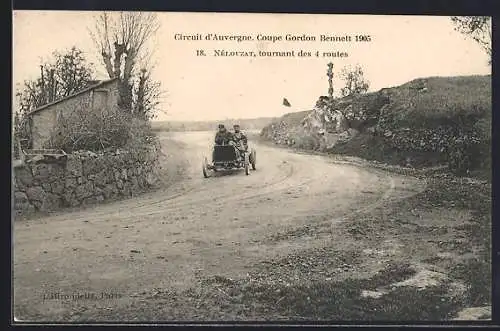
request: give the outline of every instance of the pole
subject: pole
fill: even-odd
[[[328,68],[327,72],[329,87],[328,92],[329,100],[332,101],[333,99],[333,84],[332,80],[333,76],[333,63],[329,62],[331,63],[328,63]]]

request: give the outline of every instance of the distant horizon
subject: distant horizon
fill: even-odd
[[[244,118],[224,119],[204,120],[177,120],[179,119],[171,120],[158,120],[154,122],[176,122],[183,123],[187,122],[194,123],[203,123],[221,121],[219,122],[229,121],[248,120],[265,119],[269,119],[278,118],[280,117],[257,117],[253,118]]]
[[[213,121],[229,117],[240,118],[279,117],[285,114],[313,109],[317,97],[328,94],[327,63],[334,63],[334,92],[338,94],[341,84],[339,76],[342,67],[361,65],[366,78],[370,83],[369,92],[401,85],[414,79],[436,77],[491,75],[490,59],[476,42],[455,31],[449,16],[304,14],[217,13],[159,12],[160,29],[149,45],[154,51],[155,70],[151,73],[154,80],[159,81],[166,92],[165,98],[161,100],[157,121]],[[75,46],[83,51],[88,61],[96,65],[96,79],[108,78],[87,29],[93,25],[96,12],[74,11],[13,11],[13,94],[18,83],[38,77],[40,60],[50,58],[53,51],[62,51]],[[175,34],[191,35],[214,33],[222,35],[250,35],[283,36],[288,35],[371,36],[371,42],[281,41],[198,41],[176,40]],[[296,50],[349,53],[349,57],[260,57],[196,56],[196,49],[239,51],[279,51]],[[292,107],[283,107],[282,99],[287,98]]]
[[[165,119],[152,119],[153,122],[163,122],[196,123],[213,122],[220,121],[243,120],[266,119],[280,118],[284,116],[291,113],[297,113],[311,110],[315,107],[310,107],[312,108],[286,112],[282,115],[278,116],[260,116],[256,117],[234,118],[222,119],[220,118],[204,120],[174,119],[173,120]],[[468,75],[446,76],[438,76],[420,77],[414,78],[402,84],[393,86],[384,87],[376,91],[370,91],[365,94],[378,93],[383,89],[399,87],[400,86],[419,79],[445,78],[464,77],[484,77],[493,76],[490,74],[474,74],[472,75]],[[340,99],[343,97],[338,97],[334,99]],[[322,97],[320,95],[316,98]],[[287,109],[288,107],[283,106]],[[323,96],[327,95],[322,95]]]

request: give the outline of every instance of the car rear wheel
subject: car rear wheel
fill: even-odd
[[[208,178],[209,176],[208,162],[206,157],[205,157],[202,164],[202,169],[204,178]]]
[[[250,161],[252,168],[252,170],[256,170],[256,151],[252,149],[250,156]]]
[[[245,174],[248,175],[249,175],[249,157],[246,153],[245,155],[244,166],[245,170]]]

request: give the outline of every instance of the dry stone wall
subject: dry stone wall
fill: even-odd
[[[157,183],[159,165],[158,160],[159,150],[157,146],[150,146],[149,148],[138,151],[117,151],[101,153],[96,153],[85,151],[76,152],[57,159],[40,156],[33,158],[14,168],[13,173],[14,209],[17,215],[26,214],[37,211],[51,211],[66,207],[72,207],[97,203],[122,197],[129,197],[153,187]]]

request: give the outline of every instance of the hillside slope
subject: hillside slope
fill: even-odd
[[[300,148],[350,155],[383,162],[418,167],[448,163],[450,169],[460,173],[466,173],[478,168],[487,170],[490,166],[491,114],[491,76],[432,77],[416,79],[397,87],[385,88],[377,92],[330,101],[325,97],[320,97],[312,110],[293,114],[287,114],[262,130],[261,137],[279,144],[284,144]]]

